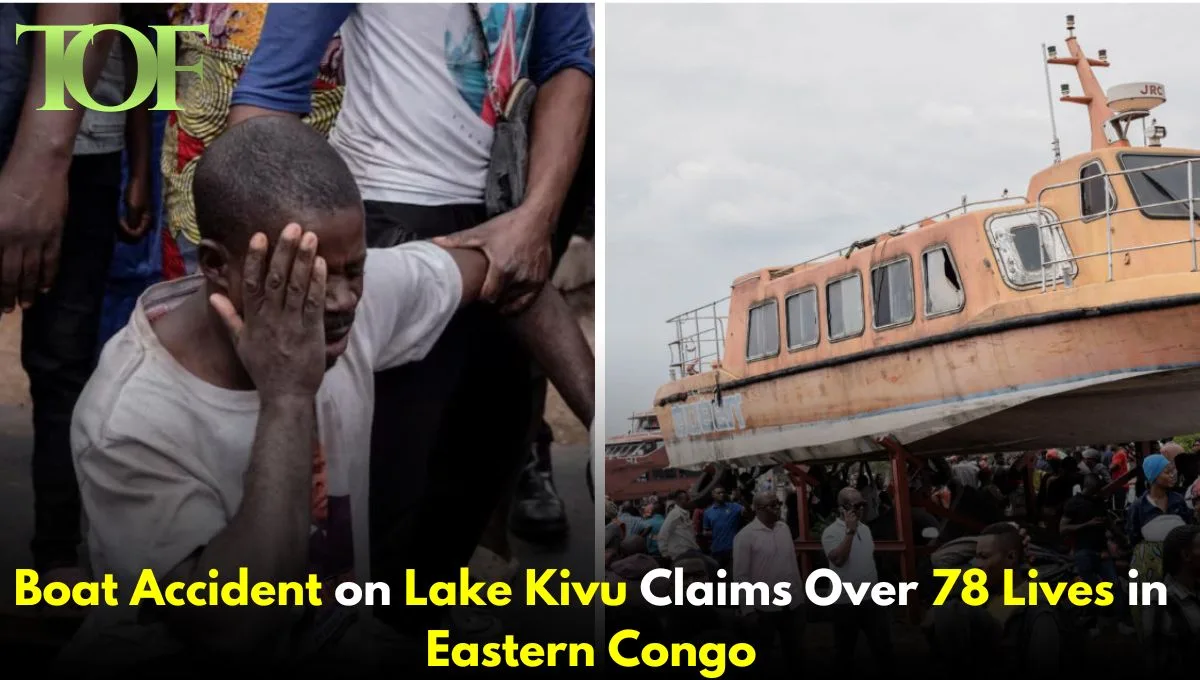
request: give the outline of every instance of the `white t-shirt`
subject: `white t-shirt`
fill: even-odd
[[[482,65],[482,55],[470,3],[412,4],[382,4],[360,3],[342,28],[347,85],[342,108],[329,140],[351,168],[365,200],[430,205],[482,202],[496,119],[491,100],[484,100],[487,82]],[[478,4],[488,45],[495,89],[493,96],[502,107],[514,83],[523,75],[531,43],[534,11],[532,4]]]
[[[878,582],[877,568],[874,557],[874,544],[872,535],[868,526],[860,521],[857,527],[848,558],[840,567],[830,562],[829,568],[837,574],[843,583],[848,583],[857,586],[864,583],[871,584]],[[827,556],[842,543],[846,536],[846,526],[844,520],[838,518],[823,531],[822,538],[822,547]],[[837,602],[840,604],[849,602],[849,594],[842,588],[842,593]]]
[[[159,578],[218,535],[239,509],[260,406],[257,392],[225,390],[204,382],[182,367],[160,343],[150,322],[204,285],[198,276],[155,285],[143,294],[128,325],[105,346],[97,368],[77,403],[70,436],[84,510],[88,519],[87,543],[95,574],[112,573],[127,599],[142,569],[151,568]],[[457,310],[462,294],[462,277],[450,253],[429,243],[417,242],[368,252],[363,293],[346,352],[326,374],[316,400],[323,460],[314,467],[314,479],[325,484],[327,507],[314,507],[312,552],[320,561],[312,566],[340,580],[369,578],[367,518],[369,455],[376,371],[424,358]],[[127,608],[94,610],[109,622],[133,615]]]

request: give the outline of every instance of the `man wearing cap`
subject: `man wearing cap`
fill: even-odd
[[[1082,456],[1083,474],[1095,474],[1098,478],[1102,488],[1112,481],[1108,468],[1101,461],[1101,454],[1097,449],[1089,447],[1083,451]]]

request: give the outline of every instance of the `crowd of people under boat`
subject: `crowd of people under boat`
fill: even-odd
[[[912,514],[916,537],[931,536],[919,565],[927,577],[935,564],[982,568],[992,583],[1002,582],[1004,569],[1012,569],[1018,586],[1032,565],[1061,581],[1112,582],[1113,606],[1004,606],[994,599],[987,607],[967,606],[956,600],[923,610],[917,654],[949,668],[978,667],[982,652],[996,652],[985,672],[1021,672],[1046,678],[1082,663],[1136,662],[1146,668],[1175,668],[1185,661],[1189,643],[1200,633],[1200,516],[1195,499],[1200,482],[1200,441],[1190,446],[1170,440],[1141,446],[1122,444],[931,460],[910,479],[911,495],[925,497]],[[801,581],[795,489],[784,485],[761,493],[718,487],[703,495],[679,490],[666,499],[653,497],[620,505],[607,501],[604,533],[606,578],[636,584],[653,568],[681,568],[687,580]],[[833,657],[851,665],[870,657],[880,669],[902,654],[894,643],[901,615],[885,608],[840,601],[823,612],[796,597],[790,607],[643,608],[609,615],[610,629],[634,623],[665,638],[755,640],[763,651],[776,647],[785,666],[796,670],[814,663],[809,623],[832,621]],[[805,487],[812,535],[820,538],[821,550],[812,565],[833,569],[845,583],[876,583],[897,576],[893,561],[875,549],[875,539],[895,536],[889,480],[864,463],[841,466],[809,466],[818,483]],[[1129,569],[1137,569],[1138,581],[1165,584],[1166,606],[1131,606],[1126,599]],[[956,510],[977,515],[970,530],[938,518]],[[919,508],[931,502],[950,512],[934,513]],[[861,636],[870,655],[855,654]]]

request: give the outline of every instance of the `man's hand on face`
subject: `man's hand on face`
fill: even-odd
[[[57,273],[62,229],[67,209],[67,176],[65,172],[53,172],[44,168],[22,167],[14,158],[0,170],[0,313],[10,312],[19,304],[23,309],[32,306],[38,292],[50,289]]]
[[[234,341],[237,353],[263,400],[293,397],[312,398],[318,390],[325,374],[324,308],[326,280],[326,265],[324,259],[316,255],[318,241],[314,232],[303,233],[299,225],[289,224],[284,230],[268,265],[268,240],[264,234],[256,233],[251,239],[244,262],[243,285],[243,310],[240,316],[229,298],[220,294],[211,295],[210,302],[225,323]]]
[[[502,312],[507,314],[523,311],[534,299],[549,276],[551,254],[548,230],[535,222],[537,218],[529,211],[518,208],[464,231],[434,239],[434,243],[445,248],[479,249],[488,257],[489,269],[479,298],[499,305]]]
[[[844,520],[847,532],[852,532],[857,531],[859,519],[856,509],[852,508],[846,508],[844,511]]]

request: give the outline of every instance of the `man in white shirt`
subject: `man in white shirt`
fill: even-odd
[[[527,302],[529,290],[539,290],[571,236],[565,228],[595,190],[576,178],[591,119],[594,64],[589,54],[594,39],[583,4],[475,3],[378,4],[366,3],[282,3],[270,5],[257,46],[231,98],[230,121],[266,114],[305,115],[311,106],[312,77],[332,36],[341,30],[347,84],[343,104],[329,141],[347,162],[364,198],[368,245],[381,248],[416,239],[448,238],[442,246],[481,248],[490,261],[482,298],[516,309]],[[474,552],[491,516],[530,457],[533,423],[541,420],[544,381],[532,379],[529,358],[507,333],[495,309],[478,305],[459,314],[424,360],[378,374],[375,389],[378,407],[372,434],[373,523],[372,556],[377,573],[401,581],[405,568],[416,568],[421,585],[453,578]],[[483,205],[500,121],[524,77],[537,86],[527,147],[515,152],[528,166],[524,197],[515,209],[492,216]],[[514,529],[531,525],[561,534],[567,517],[546,476],[520,486],[548,499],[548,503],[514,504],[531,521],[514,523]],[[423,631],[439,609],[392,607],[380,610],[392,623]],[[475,502],[448,506],[440,500],[449,494],[470,496]],[[410,546],[436,543],[438,551],[413,551]]]
[[[755,519],[739,531],[733,541],[732,568],[733,581],[746,583],[753,582],[766,583],[773,593],[776,583],[789,583],[792,599],[787,607],[769,604],[742,604],[742,611],[747,621],[768,647],[777,635],[789,672],[799,672],[803,658],[803,636],[806,616],[802,607],[803,585],[791,532],[780,518],[782,503],[772,491],[755,494],[753,501]]]
[[[688,492],[684,490],[677,491],[673,498],[674,503],[668,512],[659,531],[657,541],[660,553],[669,559],[674,561],[692,552],[698,552],[699,548],[693,527],[690,509],[691,505]]]
[[[152,287],[141,297],[130,324],[108,344],[76,410],[70,438],[89,528],[88,542],[93,570],[112,574],[127,596],[143,568],[152,570],[159,580],[231,582],[245,566],[251,582],[303,581],[308,572],[320,576],[326,605],[317,609],[280,607],[117,607],[94,609],[73,650],[86,665],[133,664],[170,652],[194,662],[255,653],[290,661],[330,652],[367,625],[369,612],[337,605],[330,596],[338,582],[370,580],[368,545],[369,454],[375,370],[419,360],[428,353],[457,310],[478,298],[488,266],[483,253],[418,243],[371,251],[366,248],[360,194],[345,164],[319,134],[295,118],[269,117],[234,125],[211,145],[197,167],[195,183],[201,274]],[[511,324],[582,419],[590,422],[593,358],[558,293],[548,288]]]
[[[845,584],[873,584],[879,581],[874,553],[874,543],[869,527],[859,521],[868,506],[859,491],[852,487],[846,487],[838,493],[838,518],[826,528],[822,535],[822,546],[832,569]],[[837,658],[848,661],[852,659],[860,631],[864,634],[879,669],[886,668],[892,657],[890,618],[887,610],[867,600],[860,605],[852,605],[844,589],[832,611]]]

